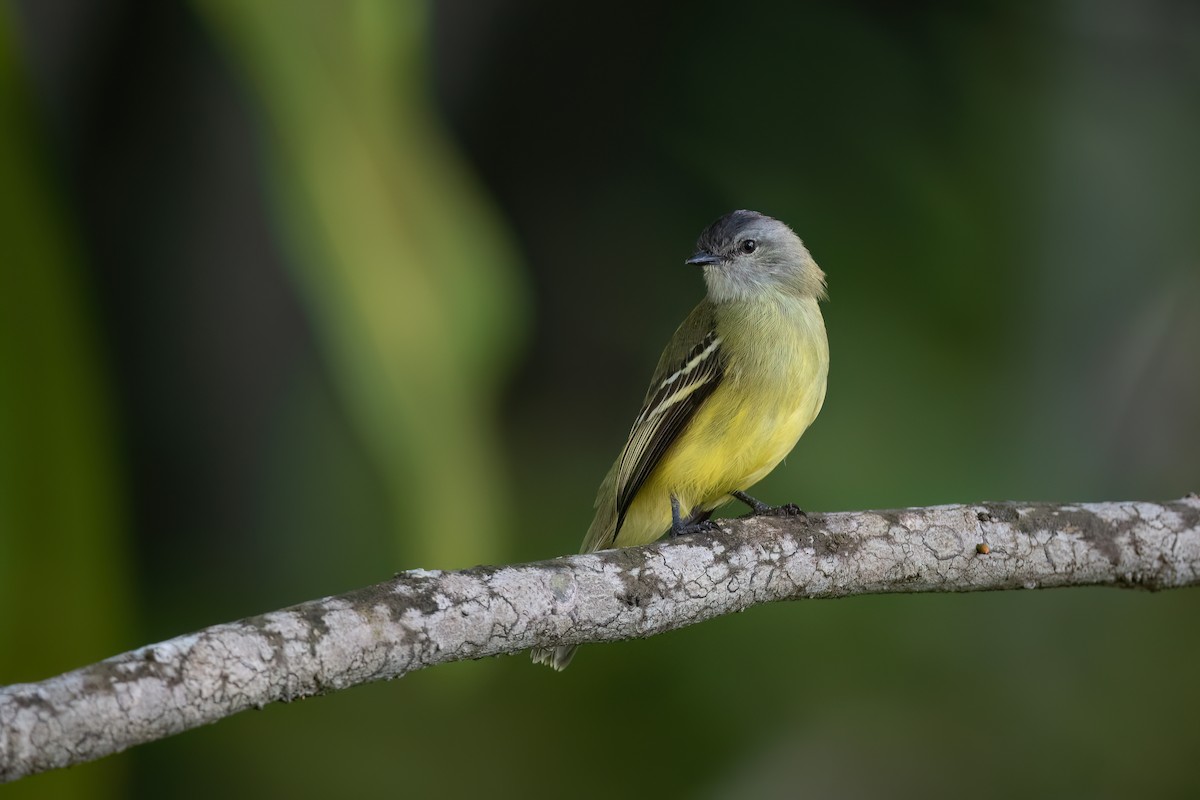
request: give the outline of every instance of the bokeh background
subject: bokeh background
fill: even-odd
[[[1174,499],[1200,486],[1200,6],[1167,0],[1034,3],[552,2],[545,0],[320,3],[19,0],[0,5],[0,683],[37,680],[154,640],[378,581],[398,570],[526,561],[574,551],[588,523],[595,488],[626,433],[662,344],[703,291],[700,275],[681,265],[703,225],[731,208],[756,208],[793,224],[829,275],[832,369],[826,409],[793,455],[756,493],[821,511],[986,500]],[[443,666],[396,681],[246,714],[102,761],[5,786],[4,797],[321,797],[373,793],[498,797],[663,795],[684,797],[1185,796],[1196,792],[1200,591],[1146,594],[1096,589],[866,598],[770,606],[645,641],[587,647],[561,676],[516,657]]]

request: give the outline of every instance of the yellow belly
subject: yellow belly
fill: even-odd
[[[671,525],[671,495],[677,496],[684,516],[695,510],[710,511],[729,501],[731,491],[748,489],[779,465],[817,415],[824,401],[828,363],[828,351],[822,322],[814,301],[810,306],[816,317],[805,315],[797,325],[793,319],[760,321],[753,334],[772,336],[777,348],[761,363],[731,359],[724,378],[642,486],[630,506],[615,541],[616,547],[635,546],[657,540]]]

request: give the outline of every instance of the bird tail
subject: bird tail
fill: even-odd
[[[602,484],[597,501],[597,512],[584,540],[581,552],[586,553],[612,546],[617,523],[616,503],[608,501],[616,465]],[[564,670],[570,663],[579,645],[547,648],[535,648],[531,650],[532,661],[536,664],[544,664],[558,671]]]
[[[531,652],[532,661],[536,664],[544,664],[558,671],[564,670],[570,663],[578,647],[576,645],[551,648],[534,648]]]

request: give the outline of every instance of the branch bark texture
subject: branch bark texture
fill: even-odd
[[[246,709],[397,677],[433,664],[520,652],[531,647],[645,637],[767,602],[893,592],[940,592],[1093,585],[1158,589],[1200,585],[1200,497],[1193,495],[1175,502],[1071,504],[996,503],[809,515],[807,519],[766,517],[722,521],[722,532],[648,545],[507,567],[481,567],[455,572],[411,570],[378,585],[230,623],[141,648],[41,682],[0,687],[0,781],[91,760],[214,721]]]

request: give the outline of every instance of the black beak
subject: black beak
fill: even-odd
[[[705,251],[702,250],[697,252],[691,257],[685,261],[685,264],[694,265],[707,265],[719,263],[722,259]]]

